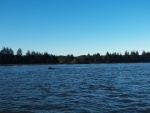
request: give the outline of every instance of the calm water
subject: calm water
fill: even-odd
[[[150,113],[150,63],[144,64],[103,64],[99,65],[94,64],[84,65],[52,65],[51,67],[59,68],[54,70],[48,70],[49,65],[23,66],[0,66],[0,112],[12,113],[16,112],[25,113],[60,113],[58,112],[65,113],[118,113]]]

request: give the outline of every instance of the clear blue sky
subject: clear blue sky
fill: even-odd
[[[9,47],[13,49],[16,54],[17,49],[20,48],[23,50],[24,55],[28,50],[32,50],[40,52],[47,52],[51,54],[59,55],[63,55],[72,54],[76,56],[91,53],[89,54],[99,53],[103,55],[108,51],[111,53],[114,52],[118,52],[124,54],[125,50],[131,51],[134,50],[138,50],[141,54],[142,50],[150,51],[150,0],[0,0],[0,50],[4,47]]]

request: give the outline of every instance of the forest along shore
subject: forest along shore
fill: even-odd
[[[20,65],[29,64],[33,65],[38,64],[38,65],[49,64],[91,64],[108,63],[141,63],[150,62],[150,52],[147,52],[143,51],[141,55],[140,55],[138,51],[130,51],[132,52],[125,51],[124,55],[117,53],[116,52],[112,53],[107,52],[106,55],[100,55],[100,53],[97,53],[92,55],[88,54],[89,55],[83,55],[77,56],[75,57],[74,55],[60,56],[53,55],[46,52],[44,53],[37,52],[28,50],[26,54],[24,56],[22,53],[22,49],[19,48],[16,53],[15,55],[14,52],[11,48],[5,47],[0,51],[0,65]]]

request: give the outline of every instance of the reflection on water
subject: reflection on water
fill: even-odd
[[[97,113],[101,112],[105,113],[114,112],[112,113],[121,112],[139,112],[150,113],[150,64],[95,64],[90,64],[88,65],[54,65],[50,67],[59,68],[54,70],[48,70],[48,65],[26,66],[1,66],[0,69],[0,113],[31,113],[37,112],[42,113],[55,113],[59,112],[70,113]]]

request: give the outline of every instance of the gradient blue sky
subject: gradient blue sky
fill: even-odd
[[[16,54],[18,48],[22,48],[24,55],[28,50],[32,50],[42,52],[47,52],[51,54],[59,55],[63,55],[72,54],[76,56],[91,53],[89,54],[99,53],[103,55],[108,51],[111,53],[114,52],[118,52],[124,54],[125,50],[131,51],[133,50],[137,50],[141,53],[143,50],[150,51],[150,0],[0,0],[0,50],[4,47],[9,47],[13,49]]]

